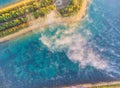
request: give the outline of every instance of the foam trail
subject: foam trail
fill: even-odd
[[[56,52],[62,52],[64,51],[70,60],[76,63],[79,63],[80,67],[84,67],[83,68],[90,65],[91,66],[95,67],[96,69],[105,70],[106,74],[108,74],[113,77],[115,76],[111,74],[113,73],[115,74],[119,74],[119,71],[115,70],[117,69],[115,65],[114,67],[110,64],[113,63],[105,58],[101,58],[101,56],[97,53],[93,49],[91,46],[91,44],[89,44],[88,40],[95,35],[91,33],[90,29],[85,29],[84,28],[84,26],[79,26],[79,29],[76,29],[76,27],[72,27],[72,28],[70,27],[66,29],[58,29],[58,27],[56,28],[53,27],[48,30],[43,30],[42,33],[41,37],[39,38],[42,43],[47,46],[50,51],[54,52],[58,51]],[[45,21],[48,23],[53,24],[55,19],[54,18],[54,14],[52,14],[50,15],[51,21]],[[89,17],[88,13],[85,17],[85,18],[88,23],[92,23],[94,21]],[[81,29],[84,29],[83,31],[84,31],[85,35],[84,37],[80,32],[77,32]],[[92,25],[96,28],[94,29],[99,29],[95,27],[94,24]],[[97,10],[96,6],[95,9],[96,10]],[[92,3],[92,0],[91,1]],[[56,33],[53,33],[54,32]]]
[[[73,28],[69,28],[64,30],[58,29],[57,30],[54,34],[55,35],[49,36],[47,33],[47,36],[44,32],[42,35],[40,38],[40,39],[44,45],[45,45],[52,51],[60,51],[58,52],[64,51],[70,60],[76,63],[79,63],[82,68],[83,66],[83,68],[89,65],[92,66],[93,66],[98,69],[102,69],[102,70],[106,69],[108,65],[107,62],[108,61],[106,61],[101,58],[100,57],[98,54],[96,54],[88,44],[87,39],[83,37],[80,33],[76,33],[75,30],[77,30]],[[87,34],[91,34],[90,31],[88,31],[90,32],[86,31]],[[52,32],[53,31],[57,29],[52,29],[51,34]]]

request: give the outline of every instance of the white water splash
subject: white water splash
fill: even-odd
[[[59,52],[64,51],[70,60],[76,63],[79,63],[80,66],[84,68],[84,67],[89,66],[87,65],[93,66],[98,69],[102,69],[102,70],[106,69],[108,65],[107,62],[108,61],[106,61],[101,58],[100,57],[99,55],[94,52],[92,48],[88,45],[87,39],[86,39],[79,33],[75,33],[76,28],[75,30],[75,28],[71,28],[63,30],[60,29],[56,31],[54,35],[50,36],[47,33],[47,35],[43,33],[41,37],[40,38],[40,39],[44,45],[46,45],[50,50],[54,52],[54,51],[58,51]],[[90,31],[86,31],[86,33],[89,37],[89,33],[91,35]],[[54,30],[53,28],[52,30]]]

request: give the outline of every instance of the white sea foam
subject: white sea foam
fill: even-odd
[[[80,67],[84,68],[84,67],[88,66],[92,66],[96,68],[97,69],[104,70],[105,73],[111,77],[115,78],[116,77],[117,79],[118,75],[117,77],[118,74],[120,76],[119,68],[117,66],[119,65],[115,62],[111,61],[108,60],[110,59],[105,58],[101,58],[101,56],[93,50],[93,48],[89,45],[88,40],[88,39],[92,37],[93,35],[89,29],[85,29],[84,28],[87,28],[83,26],[79,26],[79,30],[82,29],[83,29],[85,30],[81,31],[84,32],[84,36],[77,32],[77,29],[73,27],[71,29],[71,27],[67,29],[63,30],[59,29],[60,30],[52,28],[52,30],[56,30],[56,34],[55,32],[52,36],[49,36],[49,33],[45,34],[43,29],[43,31],[42,36],[39,38],[42,43],[48,47],[50,51],[54,52],[58,51],[56,52],[63,52],[63,51],[65,52],[67,57],[72,61],[76,63],[79,63]],[[93,23],[93,20],[89,17],[88,13],[85,17],[85,20],[89,23]],[[45,21],[48,23],[54,23],[54,19],[51,17],[51,21]],[[100,52],[102,52],[106,51],[106,48],[99,48],[100,50]],[[117,54],[116,56],[120,57],[119,56],[119,54],[118,54],[113,51],[112,52],[114,55]],[[97,27],[93,25],[94,27],[94,28],[98,29]],[[54,14],[49,15],[52,16]],[[97,9],[94,10],[97,11]],[[46,29],[45,31],[47,31]],[[84,22],[83,23],[84,25]]]
[[[59,52],[64,51],[70,60],[76,63],[79,63],[80,67],[84,67],[83,68],[89,65],[92,66],[93,66],[98,69],[102,69],[102,70],[107,68],[108,64],[107,65],[107,61],[103,60],[98,54],[94,52],[92,48],[88,45],[87,39],[83,37],[80,33],[75,33],[75,30],[77,30],[73,28],[69,28],[65,30],[61,30],[61,29],[56,31],[56,33],[50,37],[50,36],[43,34],[42,35],[40,38],[40,39],[44,45],[46,45],[50,50],[54,52],[54,51],[58,51]],[[91,35],[90,31],[88,31],[90,32],[86,31],[87,36],[90,35]]]
[[[51,31],[52,33],[52,30],[56,30],[56,32],[50,36],[49,37],[49,33],[45,34],[44,35],[44,30],[41,37],[39,38],[42,43],[48,47],[52,52],[60,52],[64,51],[70,60],[76,63],[79,63],[80,67],[84,67],[83,68],[89,65],[94,67],[98,69],[104,70],[108,69],[108,71],[109,72],[111,72],[111,70],[109,70],[110,69],[109,64],[106,59],[101,58],[99,54],[96,53],[93,49],[88,43],[87,38],[91,37],[92,35],[92,33],[88,30],[90,29],[86,29],[83,31],[85,34],[85,36],[83,36],[75,30],[78,30],[74,27],[70,27],[70,28],[64,30],[58,29],[60,30],[52,28]],[[50,21],[45,21],[49,24],[53,24],[55,22],[54,15],[52,12],[48,17],[49,19],[50,17]],[[85,19],[90,23],[94,22],[93,21],[92,18],[91,20],[88,14],[85,17]],[[84,26],[79,26],[80,29],[84,28],[82,27]],[[91,1],[93,0],[89,0]],[[46,29],[45,31],[47,31]]]

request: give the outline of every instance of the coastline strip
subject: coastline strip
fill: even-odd
[[[16,2],[4,7],[0,8],[0,13],[9,9],[14,8],[23,4],[25,4],[31,1],[32,0],[21,0],[17,2]]]
[[[46,22],[49,20],[49,17],[45,16],[47,17],[39,17],[39,18],[34,20],[31,22],[31,26],[30,26],[26,28],[24,28],[17,32],[4,37],[0,38],[0,43],[3,42],[7,41],[11,39],[13,39],[19,37],[19,36],[24,34],[28,32],[30,32],[34,30],[34,31],[42,27],[43,28],[47,26],[52,25],[54,22],[55,24],[58,23],[56,24],[63,23],[67,24],[76,22],[82,20],[82,19],[85,15],[88,2],[86,1],[88,0],[83,0],[83,1],[80,11],[75,16],[67,17],[63,17],[58,13],[59,12],[55,10],[51,11],[54,12],[55,16],[54,21],[53,23]],[[23,2],[18,2],[18,5],[17,3],[14,5],[6,8],[11,8],[23,3],[28,2],[24,0],[21,1]],[[3,10],[5,10],[4,8]]]
[[[80,84],[71,86],[61,87],[64,88],[120,88],[120,81],[112,81],[114,82],[110,81],[112,82],[103,82],[92,84],[87,83],[89,84]]]
[[[44,17],[46,18],[37,18],[39,19],[33,21],[33,23],[38,23],[39,21],[39,24],[35,25],[31,25],[30,27],[26,28],[23,29],[17,32],[2,38],[0,38],[0,42],[4,42],[9,40],[12,39],[13,39],[22,35],[26,34],[28,32],[32,32],[30,31],[36,30],[41,27],[45,27],[51,24],[45,22],[46,20],[46,19],[50,20],[48,18]],[[58,11],[55,11],[55,13],[57,16],[55,21],[53,22],[58,23],[62,23],[60,22],[69,23],[74,22],[82,20],[82,19],[85,14],[87,6],[87,1],[85,0],[84,1],[82,5],[81,9],[77,15],[76,16],[63,18],[56,12]],[[88,84],[74,85],[77,86],[72,88],[76,88],[84,87],[89,88],[103,88],[103,87],[108,85],[108,86],[112,85],[110,86],[114,85],[118,85],[119,86],[108,87],[111,88],[120,88],[120,86],[117,84],[120,84],[119,80],[118,82],[106,82],[94,84]],[[8,6],[4,8],[2,8],[1,7],[0,12],[5,10],[8,9],[12,8],[25,3],[29,2],[29,0],[22,0],[18,2],[13,4],[13,5]],[[65,88],[71,88],[69,87],[62,87]],[[44,21],[41,23],[41,19]]]

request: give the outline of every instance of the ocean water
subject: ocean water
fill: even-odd
[[[18,0],[0,0],[0,7],[7,5],[8,5],[17,1],[20,1]]]
[[[115,81],[120,80],[120,27],[119,22],[120,24],[120,10],[119,12],[120,5],[120,1],[116,0],[93,0],[89,6],[86,15],[85,19],[81,22],[77,23],[76,25],[72,24],[68,25],[61,24],[57,25],[49,26],[44,29],[44,31],[40,32],[41,28],[36,31],[31,32],[24,35],[20,37],[0,44],[0,88],[41,88],[43,87],[54,88],[57,86],[61,86],[77,84],[84,83],[93,83],[102,82]]]

